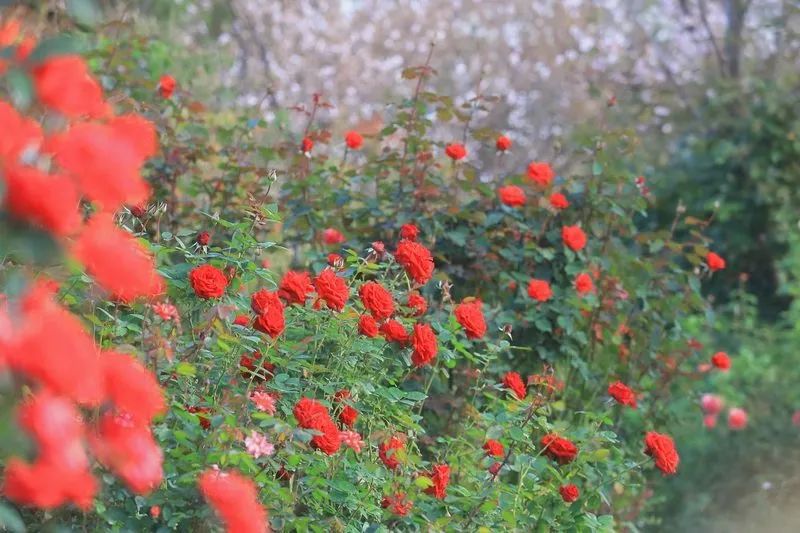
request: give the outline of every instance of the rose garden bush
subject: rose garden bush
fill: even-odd
[[[10,22],[3,29],[5,87],[0,112],[3,204],[0,223],[3,293],[0,323],[5,418],[21,429],[4,428],[3,520],[8,528],[60,525],[86,530],[264,531],[503,530],[614,530],[645,526],[663,476],[680,475],[679,443],[668,437],[686,413],[696,416],[702,381],[728,369],[727,356],[694,340],[699,317],[711,311],[701,294],[702,283],[725,264],[702,233],[712,221],[695,219],[678,205],[671,226],[643,234],[635,223],[651,205],[647,184],[625,162],[637,145],[630,132],[607,132],[570,151],[538,156],[526,169],[506,168],[503,155],[514,142],[480,121],[496,98],[482,94],[460,105],[425,88],[435,72],[429,63],[404,70],[411,96],[393,106],[383,131],[371,137],[329,130],[324,120],[329,104],[321,94],[274,120],[210,112],[170,76],[153,75],[146,60],[152,43],[135,39],[125,46],[99,39],[90,56],[95,72],[59,38],[34,40]]]

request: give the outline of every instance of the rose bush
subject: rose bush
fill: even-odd
[[[320,95],[293,110],[304,123],[292,136],[277,122],[210,112],[169,72],[146,73],[148,42],[132,41],[127,48],[101,40],[92,55],[103,86],[81,58],[46,40],[29,51],[25,35],[6,32],[6,83],[0,118],[6,131],[18,132],[2,141],[3,305],[0,309],[5,411],[33,442],[5,438],[4,514],[34,526],[47,523],[92,530],[312,530],[610,530],[641,526],[660,475],[680,474],[680,444],[669,436],[682,414],[670,401],[702,394],[692,383],[723,368],[736,373],[736,354],[725,361],[693,340],[685,325],[711,309],[700,293],[702,283],[725,265],[701,232],[711,221],[692,218],[679,206],[669,227],[641,233],[635,219],[647,216],[649,200],[625,159],[636,146],[632,136],[610,132],[547,162],[540,156],[524,169],[504,168],[503,153],[515,149],[512,140],[489,127],[475,126],[496,98],[480,94],[462,105],[425,87],[435,72],[429,63],[402,72],[416,87],[378,136],[331,132],[318,120],[332,105]],[[487,145],[498,150],[488,164],[471,156]]]

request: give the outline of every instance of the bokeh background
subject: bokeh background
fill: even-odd
[[[704,428],[700,408],[676,438],[682,458],[681,475],[666,481],[653,497],[657,512],[648,531],[799,531],[800,463],[799,369],[800,212],[797,208],[800,180],[800,5],[797,0],[472,0],[104,0],[103,36],[123,42],[134,34],[142,37],[153,79],[169,71],[185,90],[220,114],[243,110],[300,134],[306,123],[302,110],[317,93],[333,105],[317,118],[336,135],[352,128],[367,135],[379,132],[395,113],[393,104],[411,96],[410,84],[403,79],[403,69],[427,61],[437,71],[430,90],[453,95],[457,107],[479,95],[492,95],[491,104],[474,117],[475,129],[504,130],[516,143],[508,165],[521,167],[531,160],[550,160],[563,173],[574,163],[563,146],[593,138],[598,132],[617,131],[635,141],[628,165],[642,174],[656,204],[651,217],[637,222],[652,229],[669,223],[679,203],[701,220],[715,213],[711,234],[729,266],[707,290],[719,305],[714,316],[698,317],[697,331],[710,325],[717,337],[705,338],[734,356],[738,371],[715,391],[750,413],[748,429],[732,433],[722,422],[715,429]],[[492,152],[470,156],[482,178],[489,181]],[[27,5],[47,25],[47,2],[33,2]],[[447,129],[447,117],[437,117],[438,128]],[[440,137],[461,134],[456,125]]]

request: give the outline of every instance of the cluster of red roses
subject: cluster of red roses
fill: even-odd
[[[19,113],[13,106],[0,100],[0,126],[6,133],[0,137],[0,177],[6,190],[1,209],[16,219],[50,233],[112,299],[124,303],[162,293],[164,286],[151,257],[133,236],[115,226],[112,214],[126,204],[143,202],[150,190],[139,172],[144,162],[158,150],[154,125],[138,115],[116,115],[82,58],[72,55],[50,56],[43,60],[34,60],[35,39],[21,35],[19,25],[12,21],[0,30],[0,47],[13,51],[10,61],[29,75],[40,107],[35,113],[44,119],[38,122]],[[2,489],[5,496],[15,501],[48,509],[71,502],[83,509],[89,508],[98,489],[86,445],[98,461],[121,477],[134,493],[145,494],[154,489],[162,480],[162,454],[151,433],[150,423],[167,408],[157,379],[133,356],[99,348],[79,320],[56,301],[57,283],[40,279],[15,301],[0,298],[0,367],[31,387],[32,393],[19,408],[18,421],[36,443],[36,457],[32,463],[14,457],[7,462]],[[3,59],[2,70],[10,65]]]

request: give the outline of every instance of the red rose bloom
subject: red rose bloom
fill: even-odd
[[[407,500],[405,493],[398,492],[390,496],[385,496],[382,498],[381,505],[384,509],[387,509],[395,515],[401,517],[406,516],[413,507],[413,502]]]
[[[253,481],[234,471],[221,471],[214,469],[208,469],[199,476],[198,483],[199,490],[203,497],[215,511],[225,526],[225,531],[240,533],[268,533],[270,529],[266,510],[260,504],[258,496],[258,489]]]
[[[464,329],[468,338],[473,339],[480,339],[485,335],[487,328],[484,316],[482,312],[482,302],[478,300],[467,302],[463,302],[456,306],[455,315],[458,322]]]
[[[301,152],[305,153],[306,154],[310,153],[312,149],[314,144],[311,138],[307,137],[304,137],[301,142],[300,148]]]
[[[608,394],[618,402],[623,405],[627,405],[635,409],[637,408],[637,402],[635,393],[627,386],[621,382],[617,381],[609,385],[608,390]]]
[[[500,134],[496,140],[496,149],[499,151],[504,152],[510,149],[512,145],[512,140],[508,137]]]
[[[177,84],[175,78],[169,75],[165,74],[160,77],[158,87],[159,92],[162,98],[168,99],[172,96]]]
[[[496,458],[503,457],[504,453],[504,446],[498,440],[488,439],[483,446],[487,456]]]
[[[359,414],[357,410],[350,406],[345,406],[340,413],[338,418],[341,423],[345,426],[352,428],[357,420]]]
[[[730,408],[728,415],[728,427],[733,430],[739,430],[743,429],[747,426],[748,420],[748,416],[745,410],[738,408]]]
[[[0,123],[5,131],[14,132],[14,135],[5,135],[0,138],[0,157],[5,167],[20,164],[21,156],[30,149],[38,149],[42,144],[44,137],[40,126],[37,122],[19,114],[15,108],[6,102],[0,100]]]
[[[466,147],[462,144],[458,143],[451,143],[446,146],[445,150],[445,154],[450,158],[455,161],[463,159],[467,156],[467,151]]]
[[[411,341],[413,348],[411,359],[412,363],[415,367],[420,367],[428,365],[435,359],[438,349],[438,345],[436,337],[429,324],[414,324],[413,331],[411,337]]]
[[[341,311],[346,303],[349,295],[349,289],[344,279],[337,276],[333,270],[326,268],[317,276],[314,282],[316,291],[319,296],[327,305],[331,309],[337,311]]]
[[[579,489],[573,484],[567,484],[569,485],[564,485],[559,488],[559,491],[564,502],[571,503],[575,501],[579,498],[580,494]]]
[[[576,457],[578,453],[578,449],[576,445],[567,439],[561,437],[556,434],[552,433],[543,437],[540,442],[544,455],[561,464],[566,464],[572,462]]]
[[[304,429],[310,429],[322,434],[316,435],[310,441],[312,446],[328,455],[332,455],[338,451],[341,445],[341,438],[337,427],[330,417],[327,408],[314,400],[307,398],[302,398],[296,405],[293,412],[299,426]]]
[[[273,306],[278,299],[278,295],[265,289],[260,289],[251,295],[251,308],[254,313],[259,314],[265,313],[272,304]]]
[[[378,327],[377,323],[374,318],[370,315],[365,314],[360,317],[358,327],[359,333],[367,337],[373,338],[377,336],[378,332]]]
[[[186,410],[190,413],[195,414],[201,427],[206,430],[210,429],[211,425],[211,421],[209,417],[204,415],[211,413],[211,408],[207,407],[189,406]]]
[[[377,320],[382,320],[390,317],[394,312],[394,304],[391,293],[378,283],[373,281],[369,281],[361,285],[358,292],[363,305],[372,315]]]
[[[228,284],[228,280],[222,271],[211,265],[206,264],[192,269],[189,274],[189,281],[196,295],[205,299],[218,298],[223,295]]]
[[[499,197],[502,203],[510,207],[520,207],[525,205],[526,201],[526,197],[524,191],[520,187],[513,185],[509,185],[498,188]]]
[[[83,58],[77,55],[54,55],[33,67],[32,76],[37,98],[44,105],[70,118],[77,118],[84,115],[94,118],[110,113],[109,105],[103,100],[103,93],[100,84],[92,77],[89,69]]]
[[[3,177],[6,191],[5,206],[9,213],[16,218],[42,228],[58,236],[70,235],[78,229],[81,223],[81,218],[78,211],[79,201],[79,193],[72,180],[66,176],[48,174],[36,168],[6,163],[3,169]],[[0,153],[0,159],[4,158]]]
[[[196,243],[201,246],[208,246],[210,242],[211,236],[210,238],[210,233],[206,231],[199,232],[196,238]]]
[[[357,150],[361,148],[363,143],[363,138],[358,132],[352,131],[348,131],[345,136],[345,142],[347,147],[352,150]]]
[[[398,245],[395,254],[395,258],[399,264],[403,267],[408,275],[418,284],[424,284],[431,278],[434,268],[434,263],[430,251],[420,244],[409,240],[402,240]]]
[[[284,305],[277,293],[272,292],[262,289],[252,295],[251,300],[251,307],[257,314],[254,324],[255,329],[269,335],[274,339],[283,332],[285,325]]]
[[[714,354],[711,359],[711,362],[713,366],[721,370],[726,371],[730,369],[731,365],[730,357],[724,352],[721,351]]]
[[[405,449],[405,443],[397,436],[393,436],[389,439],[381,443],[378,449],[379,457],[386,467],[392,470],[397,469],[400,464],[400,458],[397,452]]]
[[[162,414],[167,410],[163,392],[155,376],[135,358],[129,355],[110,351],[104,351],[100,359],[103,369],[106,397],[119,411],[127,412],[136,423],[149,424],[156,415]]]
[[[572,250],[577,252],[585,247],[587,240],[586,235],[580,227],[576,226],[564,226],[562,229],[562,239],[565,245]]]
[[[651,431],[646,433],[645,440],[645,453],[650,456],[655,460],[655,466],[665,475],[676,474],[679,461],[679,457],[673,441],[671,437]]]
[[[548,282],[543,280],[535,279],[531,279],[527,290],[530,297],[539,302],[544,302],[548,300],[552,297],[552,291]]]
[[[400,233],[400,238],[410,241],[416,241],[419,235],[419,230],[417,226],[411,223],[408,223],[401,226]]]
[[[499,473],[503,465],[501,462],[495,462],[488,468],[488,472],[493,476],[497,476]]]
[[[408,343],[409,339],[409,335],[401,323],[393,319],[389,319],[380,326],[379,330],[386,340],[390,342],[395,342],[404,345]]]
[[[519,373],[511,371],[506,373],[503,379],[503,383],[506,388],[510,390],[517,399],[521,400],[525,398],[527,393],[525,385]]]
[[[581,273],[575,277],[574,285],[576,290],[581,295],[589,293],[594,291],[594,285],[590,275],[585,273]]]
[[[555,209],[561,210],[566,209],[569,205],[567,198],[561,193],[553,193],[549,198],[549,202],[551,206]]]
[[[406,307],[413,309],[412,316],[418,317],[424,315],[427,310],[428,306],[427,302],[424,297],[417,292],[414,292],[409,295],[406,303]]]
[[[327,261],[329,266],[336,268],[340,268],[344,263],[344,261],[341,255],[334,253],[330,253],[327,257]]]
[[[433,485],[425,489],[426,493],[433,496],[438,499],[444,499],[446,496],[446,490],[449,483],[450,473],[450,467],[445,464],[440,464],[438,465],[434,465],[432,470],[427,476],[431,478]]]
[[[708,252],[706,260],[708,266],[711,271],[716,271],[725,269],[726,265],[725,261],[722,257],[717,254],[713,252]]]
[[[287,304],[295,304],[304,305],[308,296],[314,289],[311,283],[310,275],[306,272],[287,271],[280,283],[278,290],[278,296],[287,302]]]
[[[715,428],[717,424],[717,415],[705,415],[703,418],[703,424],[705,428],[711,429]]]
[[[552,183],[555,173],[549,164],[544,162],[531,162],[527,168],[527,175],[530,180],[540,187],[548,187]]]
[[[260,351],[254,351],[251,355],[241,354],[239,362],[239,366],[243,368],[241,372],[242,377],[247,380],[253,379],[254,381],[263,383],[271,380],[274,377],[276,366],[272,363],[265,361],[263,356]]]
[[[328,228],[323,231],[323,242],[328,245],[334,245],[339,244],[345,242],[345,238],[341,232],[333,228]]]
[[[165,287],[162,279],[155,269],[154,258],[144,246],[132,235],[114,224],[110,214],[100,213],[92,217],[73,246],[72,253],[85,267],[98,284],[110,293],[113,299],[128,303],[138,297],[152,298],[164,292]]]
[[[251,322],[252,319],[247,315],[242,314],[236,316],[233,322],[234,325],[237,325],[241,326],[246,327],[250,326]]]

